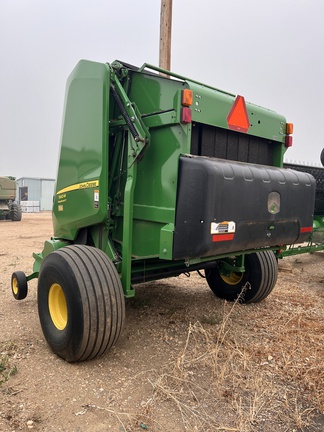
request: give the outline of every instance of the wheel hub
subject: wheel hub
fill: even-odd
[[[67,324],[68,317],[66,300],[64,292],[62,288],[59,284],[55,283],[50,287],[48,299],[49,312],[52,320],[55,326],[59,330],[64,330]]]
[[[19,287],[18,282],[16,277],[14,277],[12,281],[12,290],[15,295],[17,295],[19,290]]]
[[[243,273],[230,272],[229,275],[220,274],[220,275],[224,282],[228,284],[229,285],[235,285],[241,282],[241,281],[243,277]]]

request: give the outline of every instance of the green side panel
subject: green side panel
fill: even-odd
[[[161,231],[166,224],[174,224],[175,215],[179,158],[181,154],[190,152],[191,124],[180,124],[179,119],[181,90],[185,86],[184,82],[167,79],[157,75],[153,76],[134,72],[131,77],[128,95],[130,100],[135,103],[141,114],[143,121],[150,130],[150,141],[142,159],[138,163],[136,169],[136,183],[134,193],[133,220],[132,256],[138,258],[158,257],[160,253]],[[123,197],[121,197],[121,207],[115,219],[116,223],[113,238],[120,245],[123,241]],[[125,177],[121,181],[120,191],[123,191],[125,186]],[[123,172],[127,169],[124,163]],[[113,190],[111,196],[117,193]]]
[[[133,222],[133,231],[132,254],[135,257],[148,257],[159,256],[160,251],[161,233],[161,229],[167,224],[174,223],[175,216],[178,170],[178,166],[180,154],[186,153],[190,141],[190,126],[185,125],[184,129],[181,125],[171,125],[163,127],[150,129],[151,137],[150,147],[147,149],[143,158],[137,166],[137,177],[134,195]],[[122,227],[122,218],[117,218],[116,230],[114,234],[114,238],[117,242],[122,243],[123,236]]]
[[[108,193],[107,179],[108,175],[108,127],[109,89],[110,75],[107,65],[82,60],[77,65],[70,76],[67,83],[61,140],[60,156],[58,169],[56,189],[53,207],[53,221],[55,237],[74,240],[80,228],[101,223],[107,218]]]
[[[148,149],[143,159],[138,166],[137,176],[137,180],[134,197],[134,219],[133,242],[133,254],[136,256],[159,256],[160,250],[160,240],[161,230],[165,224],[174,223],[175,217],[176,199],[179,158],[181,153],[186,153],[189,137],[187,136],[188,126],[185,131],[180,125],[151,129],[151,145]],[[147,225],[151,223],[151,231],[155,230],[155,234],[152,233],[150,242],[148,241],[147,230]]]
[[[162,76],[156,75],[148,75],[144,73],[139,73],[133,72],[132,77],[132,83],[129,96],[132,101],[135,101],[138,108],[143,116],[155,113],[163,113],[180,107],[179,90],[189,87],[186,83],[181,81],[171,80]]]

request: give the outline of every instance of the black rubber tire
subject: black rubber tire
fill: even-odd
[[[13,221],[21,221],[22,217],[22,211],[21,206],[15,203],[11,205],[10,215],[10,219]]]
[[[320,159],[321,162],[324,167],[324,147],[321,152]]]
[[[38,310],[40,321],[45,338],[52,349],[56,354],[69,362],[73,362],[89,360],[100,356],[116,343],[122,331],[125,317],[125,303],[123,291],[119,275],[114,265],[104,252],[93,247],[81,245],[72,245],[60,249],[49,254],[44,260],[41,266],[38,282]]]
[[[17,300],[21,300],[25,299],[28,293],[28,287],[27,278],[24,272],[20,271],[17,271],[12,274],[11,281],[11,285],[12,293],[15,299]]]
[[[227,283],[219,272],[218,268],[212,268],[205,271],[207,282],[209,286],[216,296],[231,301],[236,301],[244,286],[246,287],[239,300],[242,303],[253,303],[258,302],[266,298],[271,292],[276,284],[278,273],[278,266],[276,258],[273,251],[268,250],[264,251],[245,255],[245,271],[240,277],[238,273],[233,274],[232,283]]]

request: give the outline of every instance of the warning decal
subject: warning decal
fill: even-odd
[[[226,241],[233,240],[235,231],[236,229],[236,225],[234,221],[223,221],[218,223],[214,222],[211,223],[211,228],[212,240],[213,242]]]

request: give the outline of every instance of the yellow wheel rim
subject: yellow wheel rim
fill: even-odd
[[[67,306],[65,295],[60,284],[55,283],[50,287],[48,299],[49,312],[52,320],[55,326],[59,330],[64,330],[67,324],[68,317]]]
[[[12,290],[15,295],[17,295],[19,290],[19,287],[18,282],[16,277],[14,277],[12,281]]]
[[[231,285],[235,285],[241,282],[241,281],[243,277],[243,273],[240,273],[230,272],[229,276],[223,275],[222,274],[220,275],[222,279],[226,284]]]

